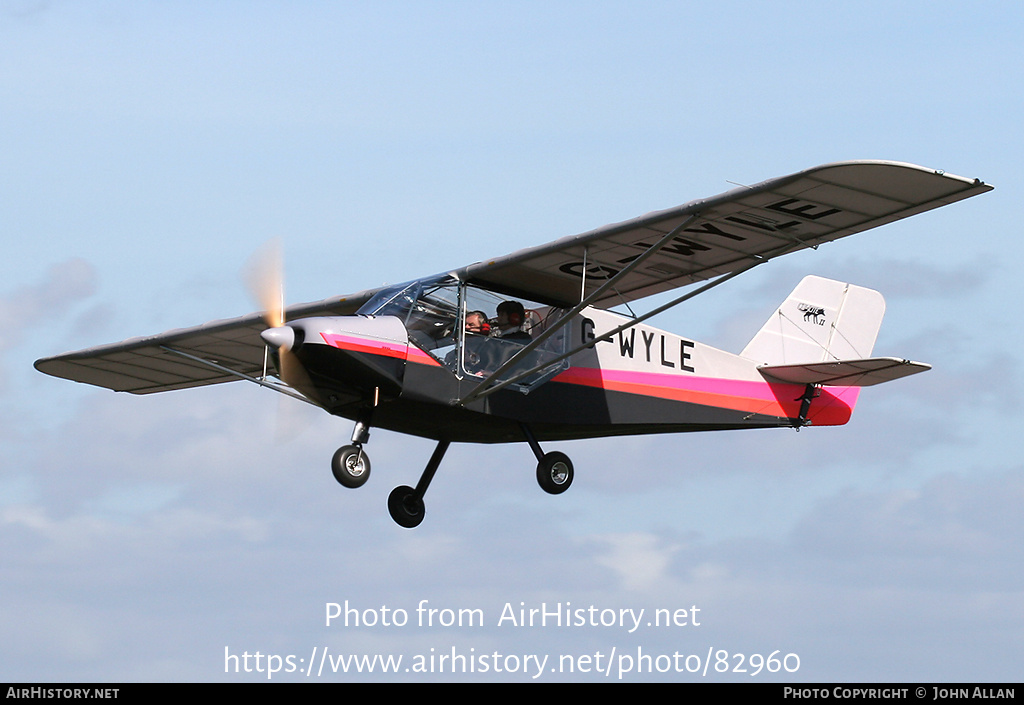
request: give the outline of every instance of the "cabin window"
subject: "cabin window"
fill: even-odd
[[[358,310],[359,314],[398,317],[406,327],[410,342],[431,355],[453,373],[462,378],[483,380],[493,374],[536,338],[560,320],[566,310],[464,284],[449,276],[442,277],[398,285],[381,291]],[[508,379],[552,360],[515,384],[523,391],[546,380],[569,366],[567,360],[553,361],[565,352],[570,329],[566,325],[499,375],[499,379]]]
[[[459,372],[463,377],[484,379],[494,373],[563,316],[566,310],[515,297],[507,296],[473,286],[465,286],[463,292],[461,339],[459,343]],[[565,351],[569,330],[565,328],[558,331],[500,375],[498,379],[507,379],[552,360]],[[567,367],[568,363],[562,360],[537,370],[517,383],[522,390],[545,381]],[[483,325],[477,325],[482,317]]]

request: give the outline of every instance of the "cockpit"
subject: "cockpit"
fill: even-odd
[[[450,275],[420,280],[383,289],[357,311],[360,315],[395,316],[405,325],[411,343],[427,353],[458,377],[485,379],[498,372],[498,380],[520,377],[515,383],[523,392],[550,378],[568,366],[567,360],[555,360],[567,350],[568,327],[562,328],[526,353],[522,352],[566,313],[565,309],[507,296],[465,283]]]

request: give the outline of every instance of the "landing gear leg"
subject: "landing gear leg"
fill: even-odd
[[[449,446],[450,441],[439,441],[430,459],[419,480],[415,489],[407,486],[399,486],[390,493],[387,503],[389,512],[392,518],[396,523],[405,528],[414,528],[421,523],[425,515],[425,508],[423,497]]]
[[[566,491],[573,481],[574,473],[572,462],[566,454],[557,451],[544,453],[532,432],[526,424],[519,424],[528,442],[538,461],[537,470],[537,481],[541,488],[549,494],[560,494]]]

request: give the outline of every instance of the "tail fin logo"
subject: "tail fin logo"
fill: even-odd
[[[804,303],[798,303],[798,310],[804,313],[803,318],[804,322],[809,322],[813,325],[823,326],[825,323],[825,310],[821,307],[811,305]]]

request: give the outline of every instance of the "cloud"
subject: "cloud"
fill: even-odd
[[[34,488],[2,508],[3,583],[12,589],[6,628],[28,637],[24,654],[8,654],[21,673],[47,673],[56,659],[63,677],[207,680],[223,676],[217,657],[225,647],[307,652],[312,644],[405,653],[452,647],[579,654],[612,648],[706,653],[708,645],[748,653],[780,647],[800,654],[807,667],[796,676],[826,680],[986,673],[991,680],[1013,671],[1003,662],[956,661],[951,648],[934,648],[937,624],[952,601],[965,606],[955,625],[976,640],[1003,644],[1022,617],[1012,608],[1019,571],[1007,552],[1023,537],[1013,512],[1021,491],[1010,475],[971,482],[951,475],[918,487],[879,489],[847,484],[848,475],[822,480],[849,466],[869,480],[957,440],[954,426],[914,410],[934,404],[906,384],[867,390],[884,400],[846,428],[608,439],[552,446],[569,451],[577,467],[577,484],[565,497],[549,498],[535,486],[532,454],[524,447],[453,446],[427,495],[427,520],[414,532],[394,526],[384,506],[391,486],[415,483],[433,444],[375,429],[369,447],[375,472],[365,489],[340,489],[329,475],[328,458],[349,437],[350,423],[298,406],[306,431],[290,443],[274,441],[278,397],[243,383],[143,397],[95,391],[82,398],[75,414],[37,443],[30,466]],[[611,631],[497,628],[493,620],[506,605],[530,608],[569,602],[578,607],[701,609],[702,627],[688,630]],[[481,630],[322,630],[323,604],[347,599],[361,608],[414,608],[425,598],[433,607],[480,607],[491,619]],[[49,296],[63,316],[86,288],[73,269],[15,293],[26,303]],[[869,626],[863,614],[900,627],[899,635]],[[31,327],[32,321],[6,308],[14,326]],[[786,513],[787,531],[779,531],[773,512]],[[715,522],[734,528],[727,536],[715,530]],[[967,565],[968,576],[943,577]]]
[[[94,267],[85,260],[76,258],[52,265],[37,283],[23,286],[0,296],[0,355],[20,344],[31,329],[60,319],[77,304],[93,295],[96,290],[96,275]],[[0,363],[0,390],[4,389],[6,374]]]
[[[521,447],[454,446],[427,495],[428,519],[415,531],[400,529],[386,515],[385,499],[392,486],[413,481],[430,453],[430,443],[375,430],[370,446],[375,473],[366,487],[352,491],[336,486],[327,469],[333,445],[347,440],[348,424],[323,414],[312,416],[302,439],[280,445],[273,440],[274,395],[236,384],[148,398],[96,391],[34,464],[37,491],[33,497],[2,508],[0,537],[9,605],[4,631],[25,636],[16,653],[2,654],[22,674],[60,673],[63,677],[209,680],[223,676],[223,648],[305,653],[316,643],[341,652],[440,653],[455,646],[469,652],[591,654],[616,648],[621,653],[707,653],[708,647],[746,653],[797,652],[805,665],[794,677],[829,680],[933,678],[938,671],[965,679],[977,672],[995,680],[1015,672],[999,654],[984,663],[935,640],[938,623],[949,623],[973,639],[1003,645],[1023,618],[1017,608],[1020,568],[1012,553],[1024,537],[1018,511],[1024,492],[1016,471],[965,478],[946,474],[917,488],[828,491],[794,518],[795,529],[772,539],[759,532],[742,507],[721,497],[699,499],[725,522],[752,524],[730,539],[696,535],[687,507],[693,496],[676,485],[658,487],[672,502],[650,504],[631,528],[610,528],[605,505],[591,500],[603,490],[584,481],[564,497],[550,498],[534,487],[529,452]],[[699,610],[701,626],[622,629],[496,626],[502,610],[570,604],[577,608]],[[348,601],[359,609],[403,608],[412,615],[422,599],[435,608],[479,608],[489,618],[481,628],[323,629],[324,603]],[[772,487],[772,472],[796,465],[813,474],[823,469],[786,453],[814,436],[813,431],[736,434],[728,451],[747,453],[751,466],[730,472],[748,487]],[[766,471],[763,443],[769,436],[783,443]],[[640,439],[596,441],[597,456],[612,456],[605,445]],[[707,468],[708,477],[736,465],[732,461]],[[810,459],[828,449],[815,445],[805,451]]]
[[[65,314],[72,306],[96,292],[96,275],[94,267],[83,259],[76,258],[52,265],[39,283],[18,288],[0,298],[0,350],[12,347],[20,341],[20,335],[24,330],[57,318]]]
[[[927,375],[927,382],[916,383],[903,387],[911,394],[934,408],[942,408],[946,413],[959,407],[966,407],[976,410],[984,408],[996,410],[1004,414],[1017,414],[1021,389],[1019,366],[1000,338],[993,345],[987,341],[979,344],[976,337],[964,334],[951,324],[939,327],[928,327],[894,344],[897,350],[920,351],[934,367]]]
[[[47,0],[7,0],[0,5],[0,13],[16,20],[26,20],[46,13],[51,8],[52,3]]]
[[[892,298],[955,299],[978,293],[991,279],[998,267],[992,262],[982,258],[977,258],[973,260],[943,267],[929,264],[916,260],[895,260],[869,261],[854,259],[842,268],[850,273],[850,282],[856,284],[860,282],[878,282],[885,295]]]
[[[869,492],[848,490],[825,500],[805,517],[793,535],[797,545],[818,555],[844,561],[850,573],[867,576],[858,569],[872,563],[890,568],[879,575],[871,577],[871,581],[909,581],[919,586],[942,585],[949,589],[955,584],[999,591],[1018,588],[1024,567],[1015,557],[1024,538],[1024,522],[1019,511],[1024,499],[1024,476],[1019,469],[1001,473],[975,471],[963,476],[948,473],[932,478],[919,488]]]
[[[998,269],[998,265],[983,258],[942,266],[926,263],[916,259],[864,259],[852,257],[838,262],[830,261],[828,278],[837,278],[852,284],[878,289],[888,298],[958,299],[981,291]],[[750,293],[756,296],[765,297],[771,300],[780,290],[787,294],[807,273],[808,263],[800,264],[784,262],[773,264],[770,275],[761,280]]]
[[[680,549],[674,542],[667,545],[655,535],[638,532],[632,533],[597,536],[592,540],[606,544],[606,552],[596,557],[596,562],[614,570],[622,582],[623,588],[628,591],[650,589],[663,581],[673,553]]]

